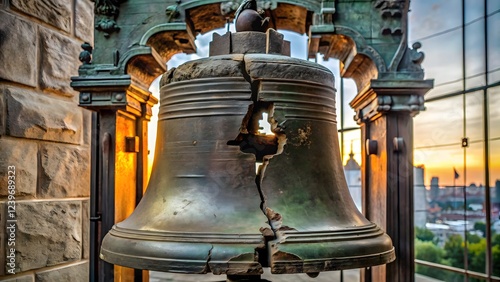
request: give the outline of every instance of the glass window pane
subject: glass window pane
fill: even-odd
[[[468,88],[480,86],[484,86],[485,84],[485,47],[485,43],[484,18],[470,24],[465,27],[465,49],[466,67],[465,65],[466,87]]]
[[[493,232],[492,241],[493,275],[500,277],[500,218],[499,214],[500,208],[500,140],[490,141],[490,185],[492,186],[491,193],[491,206],[492,234]]]
[[[343,88],[344,100],[343,110],[342,116],[344,124],[344,128],[355,128],[359,127],[354,119],[355,113],[355,111],[350,107],[349,103],[353,100],[357,93],[357,88],[355,83],[354,80],[350,79],[344,79],[344,90]]]
[[[354,130],[344,131],[343,134],[344,137],[343,150],[344,155],[342,157],[344,164],[350,159],[350,155],[352,151],[353,155],[353,158],[357,163],[361,165],[361,133],[359,129],[358,130]]]
[[[488,88],[488,104],[489,122],[488,120],[489,128],[489,139],[500,139],[500,87]]]
[[[495,12],[499,12],[497,11],[500,10],[500,1],[494,0],[487,0],[487,13],[490,14]]]
[[[439,189],[444,189],[448,187],[452,188],[454,183],[457,185],[463,185],[460,176],[461,174],[462,176],[464,157],[463,158],[464,151],[459,144],[456,145],[421,149],[415,148],[414,153],[414,164],[419,166],[421,165],[425,168],[424,175],[424,183],[428,186],[436,186],[441,188]],[[459,175],[459,177],[455,179],[454,168]],[[438,190],[442,193],[447,192],[444,190]],[[451,189],[448,194],[453,194]],[[434,196],[438,197],[441,195],[436,195]],[[450,199],[445,199],[443,200],[447,201]]]
[[[483,1],[471,0],[465,0],[465,23],[469,23],[479,18],[483,17],[485,11],[484,10],[484,3]]]
[[[414,183],[413,181],[414,187],[414,224],[415,228],[425,228],[427,221],[427,194],[424,177],[425,172],[425,168],[422,164],[414,167]]]
[[[486,273],[486,252],[486,237],[485,196],[485,187],[484,146],[483,142],[479,142],[470,145],[466,150],[466,174],[464,179],[466,191],[466,211],[464,219],[466,222],[466,231],[465,235],[467,239],[467,243],[468,269],[477,272]]]
[[[409,35],[412,41],[414,41],[427,36],[461,26],[462,12],[462,8],[460,4],[455,1],[441,0],[431,0],[427,1],[412,1],[410,7],[409,19],[410,23],[409,28]]]
[[[456,144],[460,145],[463,134],[463,106],[462,95],[458,95],[453,97],[425,103],[426,109],[414,118],[414,144],[415,148],[427,147],[439,145],[452,144]]]
[[[415,281],[436,281],[428,277],[433,278],[439,281],[445,281],[460,282],[465,281],[465,276],[462,274],[449,271],[428,266],[416,264],[416,270]],[[422,251],[418,253],[423,253]]]
[[[425,55],[425,59],[422,64],[427,78],[431,78],[435,79],[435,85],[436,91],[439,87],[441,92],[436,94],[434,90],[432,96],[429,92],[428,97],[463,90],[462,80],[463,76],[462,55],[462,33],[461,28],[441,35],[421,41]]]
[[[489,146],[489,166],[491,193],[491,209],[492,231],[493,233],[492,240],[493,274],[496,276],[500,277],[500,87],[496,87],[488,89],[489,128],[489,135],[490,139]]]
[[[488,27],[487,35],[488,37],[488,81],[490,84],[495,82],[500,81],[500,32],[498,32],[498,28],[500,25],[500,12],[496,12],[496,13],[488,15],[487,23]],[[488,1],[491,2],[500,2],[500,1]]]
[[[362,211],[362,200],[361,177],[361,134],[360,130],[354,130],[350,131],[343,132],[344,137],[343,150],[344,153],[343,158],[344,170],[348,187],[352,198],[358,209],[358,210]]]
[[[472,142],[484,140],[484,126],[483,103],[483,91],[479,91],[475,92],[466,94],[466,101],[465,105],[466,115],[466,137],[468,137],[470,142]]]

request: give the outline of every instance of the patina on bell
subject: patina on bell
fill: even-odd
[[[149,186],[139,206],[128,219],[115,225],[102,241],[101,258],[107,262],[134,268],[183,273],[208,273],[234,275],[260,275],[265,267],[270,267],[272,273],[308,273],[313,275],[319,272],[384,264],[393,261],[395,257],[391,239],[358,211],[349,194],[340,157],[335,112],[334,77],[328,69],[315,63],[289,57],[289,45],[279,33],[271,29],[265,33],[252,31],[214,35],[210,57],[189,62],[164,74],[161,83],[161,97],[155,160]],[[261,133],[258,124],[265,112],[274,134]],[[261,163],[256,176],[255,162]]]

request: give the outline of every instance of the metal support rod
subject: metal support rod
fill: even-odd
[[[98,185],[99,159],[98,160],[99,144],[98,140],[99,132],[99,124],[98,115],[96,112],[92,112],[92,125],[91,132],[92,136],[91,141],[91,167],[90,200],[90,205],[89,210],[90,216],[89,255],[89,281],[98,281],[98,272],[99,236],[100,219],[98,203]]]

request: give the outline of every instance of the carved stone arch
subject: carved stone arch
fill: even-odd
[[[327,34],[322,34],[319,36],[310,36],[309,56],[313,57],[318,53],[323,54],[325,59],[334,58],[340,61],[340,69],[342,77],[351,78],[355,81],[358,91],[361,91],[365,86],[369,84],[371,79],[377,79],[380,73],[387,73],[387,66],[385,61],[381,55],[371,46],[367,43],[365,38],[357,31],[349,27],[336,25],[333,33]]]
[[[303,35],[309,31],[309,27],[312,23],[313,15],[321,10],[321,1],[313,0],[300,1],[288,0],[273,0],[271,1],[258,1],[259,7],[264,10],[265,16],[270,18],[270,27],[274,29],[282,29],[296,32]],[[211,0],[203,1],[192,1],[180,4],[180,7],[185,16],[187,27],[189,32],[194,35],[201,33],[203,34],[217,28],[222,28],[228,21],[232,21],[236,10],[240,1],[233,1],[234,5],[223,8],[222,10],[221,6],[231,1]]]
[[[118,72],[131,75],[136,82],[148,87],[153,81],[157,77],[167,71],[166,64],[172,56],[178,53],[184,53],[189,54],[195,52],[196,48],[193,37],[187,32],[185,23],[167,23],[154,26],[145,32],[137,44],[129,48],[126,53],[120,56],[118,64]]]

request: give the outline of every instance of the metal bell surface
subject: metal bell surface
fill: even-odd
[[[155,160],[148,188],[142,200],[130,217],[114,226],[102,242],[101,258],[107,262],[134,268],[183,273],[208,273],[234,275],[260,275],[264,267],[270,267],[272,273],[309,273],[371,266],[392,262],[395,258],[391,239],[377,226],[365,218],[357,209],[348,191],[340,156],[336,122],[334,77],[328,69],[315,63],[288,57],[289,45],[274,29],[266,32],[244,32],[213,37],[211,57],[188,62],[164,74],[161,83],[161,97]],[[262,133],[258,125],[265,112],[274,134]]]

